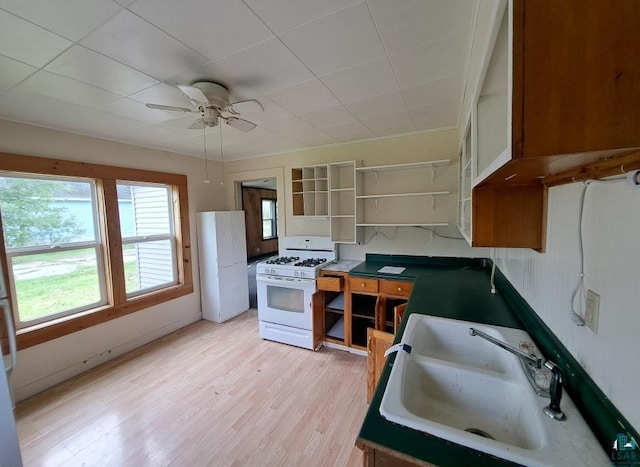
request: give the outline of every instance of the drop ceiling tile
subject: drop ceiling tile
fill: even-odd
[[[130,7],[132,11],[211,60],[216,60],[272,37],[274,35],[255,14],[240,0],[139,0]]]
[[[321,129],[338,125],[357,122],[355,118],[344,106],[336,106],[308,113],[300,116],[300,118],[316,128]]]
[[[446,39],[390,56],[390,59],[396,73],[401,88],[406,88],[447,77],[463,74],[466,57],[466,39],[462,36],[455,36]]]
[[[329,144],[337,141],[336,139],[309,125],[296,117],[290,117],[271,121],[263,122],[261,126],[277,134],[294,140],[300,142],[312,145]]]
[[[313,79],[313,75],[297,57],[281,43],[279,39],[273,38],[234,54],[215,62],[215,64],[221,66],[226,75],[232,82],[239,81],[246,83],[251,83],[251,87],[261,93],[265,94]]]
[[[128,96],[129,98],[144,104],[149,103],[164,105],[187,108],[196,110],[189,99],[185,95],[182,91],[176,87],[163,83],[159,83],[144,90]]]
[[[327,75],[321,77],[320,79],[338,98],[344,104],[396,91],[399,89],[391,66],[387,58],[383,58],[349,68]]]
[[[359,120],[364,120],[390,114],[398,113],[407,110],[402,95],[400,91],[397,91],[389,93],[353,102],[345,105]]]
[[[45,68],[48,71],[64,76],[125,96],[140,91],[158,83],[156,79],[142,73],[118,62],[81,46],[75,45],[66,51]]]
[[[48,96],[60,100],[92,108],[97,108],[119,99],[119,95],[64,77],[45,71],[39,71],[26,80],[17,87],[22,91]]]
[[[104,133],[117,131],[138,125],[137,121],[97,111],[91,108],[73,103],[60,100],[46,95],[33,93],[18,86],[4,94],[0,99],[0,116],[10,120],[28,123],[34,125],[57,129],[68,132],[95,136],[109,139]]]
[[[203,146],[202,135],[199,137],[195,136],[187,138],[177,139],[167,142],[162,145],[168,149],[168,150],[183,153],[191,154],[201,158],[203,158]],[[207,143],[207,157],[209,160],[213,160],[213,152],[215,148],[212,140],[212,142]],[[211,152],[211,158],[210,155],[210,150]]]
[[[0,0],[0,7],[13,13],[27,20],[75,42],[79,40],[106,21],[122,9],[111,0],[50,0],[46,1],[36,0]]]
[[[0,54],[33,66],[41,67],[54,58],[73,43],[61,37],[0,9],[0,50]]]
[[[385,56],[385,52],[376,30],[375,26],[365,3],[360,3],[296,28],[280,36],[284,43],[318,76],[330,73],[358,64],[374,60]]]
[[[324,128],[322,131],[342,141],[349,141],[360,140],[374,137],[375,135],[365,126],[360,121],[354,121],[356,122],[347,123]]]
[[[316,79],[276,91],[267,95],[272,100],[279,105],[292,113],[297,115],[307,113],[329,107],[339,105],[339,102],[333,94],[318,80]]]
[[[0,95],[36,71],[38,69],[33,67],[9,58],[7,57],[0,56]]]
[[[100,110],[140,121],[146,123],[153,123],[176,118],[176,116],[171,113],[148,108],[142,103],[127,98],[123,98],[108,104],[100,108]]]
[[[409,111],[417,130],[426,130],[453,127],[457,127],[458,123],[458,118],[460,107],[459,102],[453,102],[427,107],[420,108]]]
[[[180,137],[180,135],[168,130],[149,125],[126,129],[125,131],[120,131],[117,137],[122,141],[134,144],[158,148],[162,148],[166,142],[173,141]]]
[[[432,106],[452,101],[459,101],[461,104],[462,92],[462,76],[460,75],[441,79],[409,88],[403,89],[402,93],[406,101],[409,110],[423,107]]]
[[[388,54],[393,54],[406,49],[438,41],[451,36],[459,34],[467,35],[471,27],[471,17],[475,3],[468,0],[405,0],[398,2],[383,0],[368,0],[368,4],[375,20]]]
[[[360,2],[362,0],[333,0],[311,1],[287,0],[245,0],[245,3],[249,5],[253,10],[277,35],[288,30]]]
[[[410,114],[406,111],[400,113],[364,120],[363,124],[377,136],[386,136],[411,132],[416,131]]]
[[[84,46],[124,63],[159,80],[163,80],[192,67],[198,67],[206,63],[207,59],[157,28],[128,11],[123,11],[92,33],[80,42]]]

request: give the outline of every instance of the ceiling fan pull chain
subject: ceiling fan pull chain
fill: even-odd
[[[224,164],[223,143],[223,133],[224,119],[222,122],[221,120],[219,124],[220,128],[220,144],[221,160],[222,178],[221,185],[225,185],[224,176],[224,169],[223,164]]]
[[[202,181],[206,184],[210,183],[210,181],[208,175],[208,165],[207,156],[206,135],[206,127],[204,124],[204,112],[202,112],[203,130],[204,155],[205,165],[205,179]]]

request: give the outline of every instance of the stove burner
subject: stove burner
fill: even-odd
[[[294,266],[309,267],[314,267],[322,264],[326,262],[326,258],[311,258],[295,263]]]
[[[266,264],[284,265],[287,264],[292,263],[299,260],[301,258],[297,257],[275,257],[277,258],[272,258],[266,261]]]

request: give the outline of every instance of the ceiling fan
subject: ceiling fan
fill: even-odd
[[[258,100],[252,99],[230,103],[228,89],[215,82],[202,82],[196,82],[191,85],[176,85],[191,101],[195,108],[178,107],[149,103],[145,104],[148,108],[160,110],[190,113],[200,113],[201,117],[195,120],[188,128],[193,129],[201,129],[218,126],[220,120],[225,121],[229,126],[246,132],[255,128],[256,124],[238,117],[243,112],[265,111],[263,107]]]

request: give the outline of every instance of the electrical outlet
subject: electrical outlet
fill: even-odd
[[[599,309],[600,296],[591,290],[587,290],[586,300],[585,321],[585,325],[590,328],[596,335],[598,331]]]

